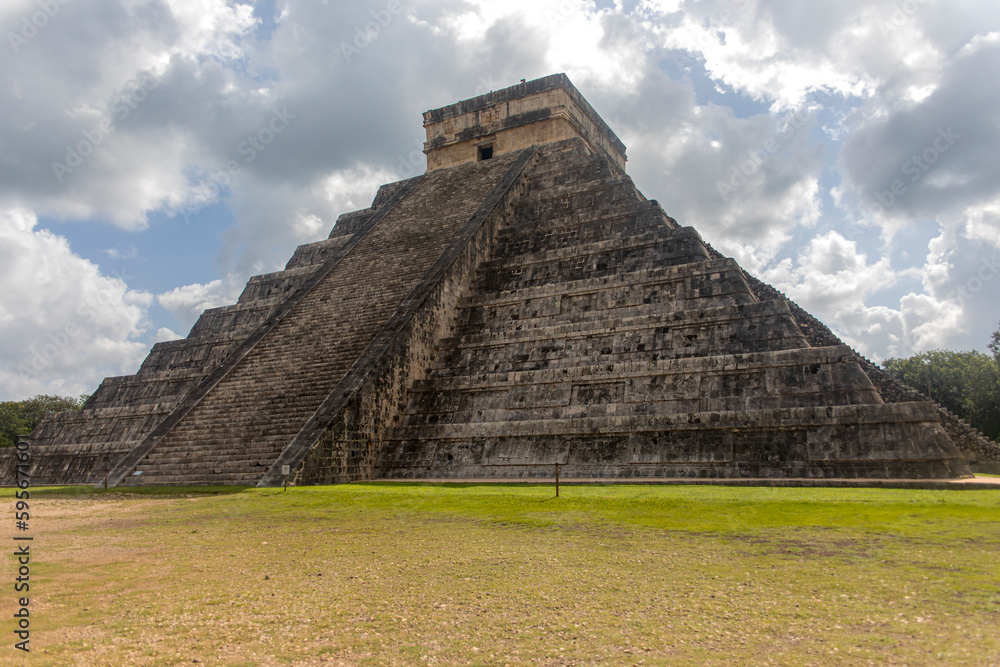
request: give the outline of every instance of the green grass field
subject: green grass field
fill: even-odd
[[[107,494],[81,488],[32,490],[31,655],[13,649],[15,559],[9,555],[0,613],[5,619],[2,664],[157,665],[182,664],[265,665],[502,664],[989,665],[1000,661],[1000,490],[927,491],[858,489],[795,489],[694,486],[564,486],[557,500],[551,486],[351,485],[289,489],[122,490]],[[14,533],[12,490],[3,491],[11,509],[2,529],[8,545]]]

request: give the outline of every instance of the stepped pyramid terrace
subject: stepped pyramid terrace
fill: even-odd
[[[106,378],[81,411],[48,416],[32,433],[32,484],[119,483],[141,470],[142,485],[280,485],[286,465],[292,484],[320,484],[377,479],[514,479],[550,477],[557,462],[564,478],[604,480],[809,478],[952,479],[970,475],[969,462],[1000,459],[1000,447],[857,354],[815,318],[723,256],[636,189],[625,170],[627,149],[564,74],[530,81],[425,113],[427,173],[380,187],[370,208],[340,215],[327,239],[300,246],[282,271],[251,278],[236,304],[205,311],[185,339],[156,344],[136,375]],[[13,484],[13,464],[7,462],[3,483]]]

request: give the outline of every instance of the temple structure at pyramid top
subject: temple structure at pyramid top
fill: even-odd
[[[578,137],[584,140],[591,150],[602,154],[624,172],[626,161],[626,147],[564,74],[554,74],[423,113],[427,139],[425,146],[429,170],[466,163],[531,147]]]
[[[598,480],[701,479],[951,479],[970,475],[970,465],[1000,461],[1000,446],[858,355],[818,320],[705,243],[695,229],[680,225],[637,189],[625,172],[625,145],[561,73],[425,112],[427,173],[380,187],[370,207],[340,215],[328,237],[299,247],[282,270],[250,278],[237,303],[205,311],[183,340],[157,343],[135,375],[106,378],[80,411],[49,416],[32,432],[31,484],[120,483],[131,478],[155,485],[322,483],[377,479],[519,479],[551,476],[556,463],[565,477]],[[14,483],[13,451],[1,452],[0,483]]]

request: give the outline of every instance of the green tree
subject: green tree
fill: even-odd
[[[994,355],[994,357],[1000,364],[1000,327],[998,327],[998,330],[993,333],[991,341],[988,345],[988,347]]]
[[[38,423],[49,413],[80,409],[89,397],[85,394],[78,397],[71,397],[44,395],[37,395],[31,398],[20,401],[10,401],[0,402],[0,447],[8,447],[13,446],[17,435],[25,435],[31,432]]]
[[[997,357],[977,352],[958,352],[943,350],[934,350],[903,359],[888,359],[884,365],[887,371],[910,386],[920,391],[979,429],[990,438],[996,440],[1000,437],[1000,365]]]

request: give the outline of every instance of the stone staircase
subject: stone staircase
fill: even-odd
[[[377,475],[387,478],[503,478],[552,476],[556,462],[567,477],[946,477],[967,472],[929,403],[884,403],[849,348],[841,344],[811,347],[784,299],[759,300],[736,263],[711,252],[693,229],[680,227],[652,201],[644,200],[627,177],[581,147],[545,151],[526,174],[531,190],[518,207],[515,223],[500,233],[491,257],[480,265],[472,293],[462,302],[453,333],[441,341],[430,374],[413,385],[403,419],[384,439]]]
[[[31,484],[118,483],[139,470],[144,484],[281,484],[287,465],[293,483],[320,484],[378,478],[514,478],[550,476],[557,462],[571,478],[710,477],[854,477],[947,478],[968,474],[965,461],[1000,461],[1000,448],[858,355],[794,302],[752,277],[643,197],[625,174],[625,146],[565,76],[555,74],[424,113],[429,173],[380,187],[370,208],[340,215],[328,239],[300,246],[284,270],[250,279],[236,304],[206,310],[185,339],[156,344],[135,376],[107,378],[82,410],[48,417],[33,432]],[[13,484],[13,450],[0,451],[0,486]]]
[[[142,484],[256,484],[328,396],[331,390],[352,366],[401,302],[419,282],[512,163],[517,154],[425,175],[297,304],[134,467],[142,472]],[[214,320],[207,326],[215,331],[234,320],[229,312],[206,314]],[[302,248],[295,256],[311,256],[312,250]]]
[[[300,246],[282,271],[251,277],[236,304],[205,310],[185,339],[156,343],[135,375],[106,378],[80,411],[70,411],[48,416],[32,433],[33,463],[31,474],[34,484],[99,483],[114,465],[147,436],[176,408],[195,386],[214,371],[224,359],[258,327],[336,251],[351,237],[339,220],[328,239]],[[0,484],[11,483],[9,466],[0,466]],[[371,217],[372,210],[342,215],[342,220]]]
[[[446,334],[427,339],[416,381],[403,379],[375,412],[363,399],[346,418],[328,410],[333,391],[363,359],[374,363],[368,344],[380,337],[426,278],[484,199],[510,179],[516,154],[445,170],[381,188],[372,208],[342,215],[328,239],[300,246],[282,271],[251,278],[236,304],[206,310],[185,339],[156,344],[136,376],[107,378],[83,410],[48,417],[34,432],[33,484],[99,483],[108,469],[142,470],[142,484],[173,485],[274,483],[275,466],[295,441],[308,449],[318,436],[325,446],[295,469],[313,482],[365,478],[501,478],[550,476],[557,461],[565,476],[585,478],[704,477],[953,477],[967,472],[955,447],[956,426],[912,390],[898,391],[814,318],[772,288],[752,278],[642,196],[627,177],[575,140],[543,147],[523,173],[499,231],[460,281],[443,288],[458,300],[439,313]],[[317,436],[336,422],[347,431]]]

